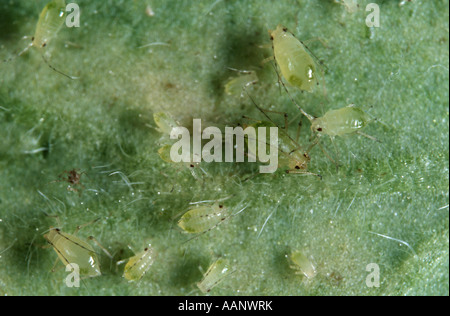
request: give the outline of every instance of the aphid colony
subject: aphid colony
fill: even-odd
[[[281,81],[285,90],[303,115],[310,121],[313,139],[309,147],[305,149],[287,133],[287,115],[285,114],[285,127],[278,138],[278,148],[280,155],[278,163],[280,167],[286,167],[288,173],[319,175],[306,171],[311,158],[309,152],[319,141],[320,135],[327,135],[331,137],[347,135],[356,133],[377,140],[373,137],[362,133],[361,130],[372,120],[365,112],[353,105],[326,112],[322,117],[314,117],[303,110],[290,96],[286,85]],[[292,86],[302,90],[311,92],[318,83],[316,76],[316,64],[307,51],[307,47],[290,33],[280,24],[271,34],[273,45],[274,58],[284,79]],[[59,228],[51,228],[44,237],[53,248],[64,265],[77,264],[80,268],[80,273],[86,277],[95,277],[101,275],[101,271],[98,257],[91,245],[72,234],[65,233]],[[216,200],[195,202],[178,218],[178,227],[186,233],[194,236],[187,241],[200,237],[245,210],[247,206],[233,212],[224,203],[229,197]],[[149,243],[143,250],[126,259],[118,261],[117,265],[125,263],[123,277],[129,281],[139,281],[151,268],[157,255],[155,248]],[[221,257],[213,262],[196,285],[202,293],[207,293],[236,270],[227,258]],[[171,145],[168,136],[175,127],[181,125],[166,112],[154,113],[154,120],[161,134],[160,147],[157,152],[164,161],[172,163],[169,152]],[[294,250],[286,257],[292,269],[309,280],[313,279],[317,273],[315,265],[302,251]],[[255,83],[258,79],[255,73],[246,72],[227,82],[224,90],[230,95],[242,93],[248,85]],[[267,120],[252,122],[251,126],[268,128],[276,126],[267,113],[272,111],[265,110],[256,103],[251,96],[247,93],[256,108],[264,115]],[[67,172],[67,182],[73,185],[81,185],[80,180],[81,174],[74,169]],[[200,177],[199,170],[204,172],[199,163],[184,164],[195,178]],[[92,237],[88,238],[94,241],[112,259],[111,255]],[[249,151],[247,155],[257,155],[257,151]],[[256,146],[268,146],[268,143],[260,143]],[[40,43],[48,40],[39,39]]]
[[[96,277],[101,275],[100,261],[97,254],[91,245],[87,242],[75,236],[81,228],[97,221],[99,219],[78,227],[75,232],[71,234],[64,232],[59,228],[51,227],[44,236],[48,243],[55,251],[59,260],[66,266],[78,265],[80,276],[85,277]],[[192,239],[198,237],[216,227],[226,220],[242,212],[246,207],[242,208],[239,212],[232,213],[220,202],[229,198],[229,197],[215,201],[205,201],[193,203],[191,207],[182,215],[178,222],[178,226],[186,233],[195,235]],[[128,258],[116,262],[117,266],[126,263],[124,268],[123,277],[130,282],[139,281],[152,266],[157,255],[156,251],[152,245],[148,244],[143,250]],[[224,258],[219,258],[212,264],[204,275],[203,279],[197,283],[198,288],[204,293],[210,292],[213,287],[234,271],[228,260]],[[92,235],[88,239],[94,241],[105,253],[112,261],[113,257]]]
[[[353,105],[326,112],[322,117],[315,117],[307,113],[291,98],[301,112],[311,122],[311,129],[315,137],[310,146],[304,150],[287,132],[287,115],[285,115],[285,126],[278,140],[279,166],[287,168],[288,173],[318,175],[307,171],[307,166],[311,159],[310,150],[318,143],[320,135],[327,135],[331,137],[347,135],[356,133],[377,140],[373,137],[360,132],[372,120],[365,112]],[[303,91],[312,92],[319,83],[317,77],[317,65],[310,53],[308,48],[284,27],[280,25],[270,33],[275,61],[280,70],[281,75],[289,85]],[[78,265],[80,274],[85,277],[96,277],[101,275],[100,261],[97,253],[89,243],[74,235],[86,224],[77,228],[74,234],[65,233],[59,228],[51,227],[43,237],[57,254],[57,258],[66,266]],[[245,210],[246,206],[234,212],[223,203],[228,197],[218,200],[197,202],[192,204],[178,220],[178,225],[185,233],[194,235],[189,241],[206,233]],[[46,64],[53,70],[67,77],[74,79],[51,66],[46,59],[44,49],[56,35],[63,25],[65,13],[65,0],[53,0],[48,3],[41,12],[32,41],[18,56],[24,54],[29,48],[34,47],[38,50]],[[139,281],[151,268],[157,256],[157,252],[152,244],[148,244],[144,249],[125,259],[115,262],[119,265],[125,263],[123,277],[129,281]],[[227,258],[222,257],[213,261],[197,285],[201,292],[207,293],[236,270]],[[181,125],[168,114],[162,112],[154,114],[154,120],[162,135],[157,153],[165,161],[171,163],[170,154],[170,142],[167,137],[175,127]],[[224,86],[226,95],[244,95],[248,86],[259,81],[255,71],[240,71],[239,75],[230,79]],[[301,251],[295,250],[286,256],[296,274],[301,274],[311,280],[317,273],[315,266]],[[74,169],[64,173],[68,176],[60,179],[69,183],[69,190],[77,192],[76,186],[84,188],[80,181],[82,173]],[[247,94],[253,103],[268,120],[253,122],[249,126],[270,128],[277,126],[267,114],[267,110],[263,109]],[[183,163],[196,179],[205,172],[198,163]],[[91,235],[88,239],[95,242],[112,261],[113,256]],[[249,151],[248,155],[257,155],[257,151]],[[289,94],[284,82],[280,79],[285,91]],[[348,8],[352,1],[343,1]],[[265,143],[260,143],[256,146],[269,146]]]

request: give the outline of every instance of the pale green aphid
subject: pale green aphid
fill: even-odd
[[[144,275],[150,268],[154,262],[155,258],[155,253],[150,243],[144,250],[138,253],[131,258],[127,259],[128,261],[124,269],[123,277],[129,281],[137,281],[141,279]],[[125,261],[119,261],[118,264],[119,264]]]
[[[243,93],[243,89],[248,86],[257,82],[258,81],[258,77],[255,72],[248,71],[246,74],[237,76],[237,77],[230,79],[225,85],[225,93],[228,95],[238,95],[242,96]]]
[[[64,22],[65,18],[65,6],[66,8],[65,0],[53,0],[46,5],[42,11],[39,17],[34,36],[32,39],[32,46],[33,46],[39,49],[46,47],[52,38],[55,37],[58,32],[61,28]]]
[[[286,79],[287,82],[293,86],[305,91],[312,92],[317,83],[316,72],[316,64],[307,50],[306,46],[287,30],[287,28],[279,24],[276,29],[270,32],[271,38],[273,45],[274,57],[281,71],[282,76]]]
[[[57,228],[50,228],[50,231],[43,236],[53,248],[57,254],[62,263],[66,266],[70,264],[78,264],[80,274],[89,277],[95,277],[101,275],[100,264],[97,255],[91,245],[75,236],[64,232]]]
[[[222,204],[218,202],[222,200],[230,198],[228,197],[223,199],[217,200],[210,204],[211,201],[197,202],[197,204],[189,208],[182,216],[178,222],[178,226],[186,232],[189,233],[198,235],[188,240],[188,241],[199,236],[199,235],[207,232],[213,229],[231,217],[238,215],[247,208],[247,206],[243,207],[240,211],[233,213],[226,207]],[[208,202],[210,203],[203,203]]]
[[[219,258],[209,267],[202,280],[197,283],[198,288],[204,293],[208,293],[209,292],[226,277],[232,273],[233,271],[228,260],[223,258]]]
[[[26,52],[29,48],[34,47],[39,50],[45,63],[53,70],[71,79],[77,79],[60,71],[51,65],[50,65],[45,56],[45,52],[43,50],[49,43],[57,34],[63,25],[65,19],[66,13],[65,11],[66,7],[65,0],[53,0],[48,3],[41,12],[37,23],[35,32],[31,43],[17,56],[20,56]]]
[[[290,262],[294,264],[290,266],[290,267],[295,270],[296,270],[296,274],[302,274],[309,279],[313,279],[317,272],[315,267],[313,264],[302,252],[298,251],[293,251],[289,256]]]

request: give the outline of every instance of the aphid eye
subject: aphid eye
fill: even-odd
[[[44,43],[43,42],[42,47],[46,47],[46,45],[48,44]]]
[[[148,248],[145,248],[144,251],[148,251]]]
[[[301,168],[297,165],[296,167],[295,165],[295,169],[299,169]]]
[[[272,36],[270,38],[273,42],[273,36]]]
[[[219,208],[223,208],[223,205],[219,205]]]
[[[322,132],[323,129],[319,127],[318,129],[317,127],[317,131]]]
[[[192,164],[189,165],[191,166],[189,167],[194,168],[194,165]]]
[[[286,32],[287,32],[287,28],[283,28],[283,31]]]

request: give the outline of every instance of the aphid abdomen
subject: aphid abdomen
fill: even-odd
[[[283,76],[291,85],[299,88],[299,89],[311,92],[316,84],[316,68],[313,60],[306,50],[305,46],[282,26],[278,26],[276,30],[272,32],[274,55]]]
[[[53,0],[47,4],[41,13],[39,19],[36,29],[33,42],[33,46],[40,48],[45,47],[51,39],[55,36],[62,26],[64,22],[65,18],[65,0]]]
[[[99,261],[95,252],[91,246],[86,242],[72,235],[60,231],[56,229],[52,229],[49,233],[44,236],[51,245],[64,265],[72,264],[78,264],[80,275],[91,277],[101,275]]]

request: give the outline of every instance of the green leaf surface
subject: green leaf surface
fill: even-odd
[[[226,257],[236,270],[209,293],[215,295],[449,295],[449,1],[374,1],[380,7],[380,27],[366,27],[366,1],[359,1],[358,12],[351,13],[337,1],[258,1],[76,0],[81,10],[79,29],[64,26],[43,51],[52,67],[79,79],[71,80],[50,69],[34,47],[20,57],[13,57],[30,43],[21,37],[33,35],[40,12],[47,1],[1,1],[0,6],[0,58],[5,61],[0,66],[0,295],[202,295],[196,284],[216,257]],[[295,135],[297,122],[303,120],[300,142],[306,148],[310,138],[309,122],[300,116],[297,108],[277,83],[277,76],[271,64],[261,62],[272,54],[268,30],[282,23],[305,43],[323,65],[323,83],[312,93],[289,90],[300,106],[315,116],[354,103],[376,118],[363,132],[380,139],[381,143],[356,135],[320,141],[328,153],[340,161],[339,170],[318,147],[313,148],[308,169],[323,178],[285,173],[259,174],[257,163],[204,163],[196,179],[184,165],[166,163],[157,155],[162,141],[153,119],[154,112],[167,112],[188,128],[197,117],[206,125],[222,127],[248,123],[242,116],[264,119],[247,95],[225,95],[223,86],[238,73],[227,68],[255,71],[260,80],[247,91],[261,107],[288,113],[291,135]],[[68,275],[60,261],[52,273],[57,254],[45,245],[44,233],[59,222],[46,215],[57,215],[62,230],[71,234],[78,226],[100,218],[78,232],[78,238],[93,236],[114,256],[112,261],[92,242],[99,255],[103,275],[83,281],[80,288],[67,288],[65,280]],[[230,197],[223,202],[232,212],[247,209],[193,240],[177,226],[177,218],[194,202]],[[122,277],[123,266],[115,263],[142,250],[150,242],[158,255],[152,267],[139,282],[129,283]],[[318,273],[310,280],[292,270],[286,256],[295,250],[301,251],[314,265]],[[370,287],[366,284],[371,272],[365,269],[371,262],[379,266],[380,287]],[[79,185],[69,184],[67,171],[76,169],[82,172]],[[270,114],[281,126],[284,118]],[[145,12],[150,6],[154,15]]]

